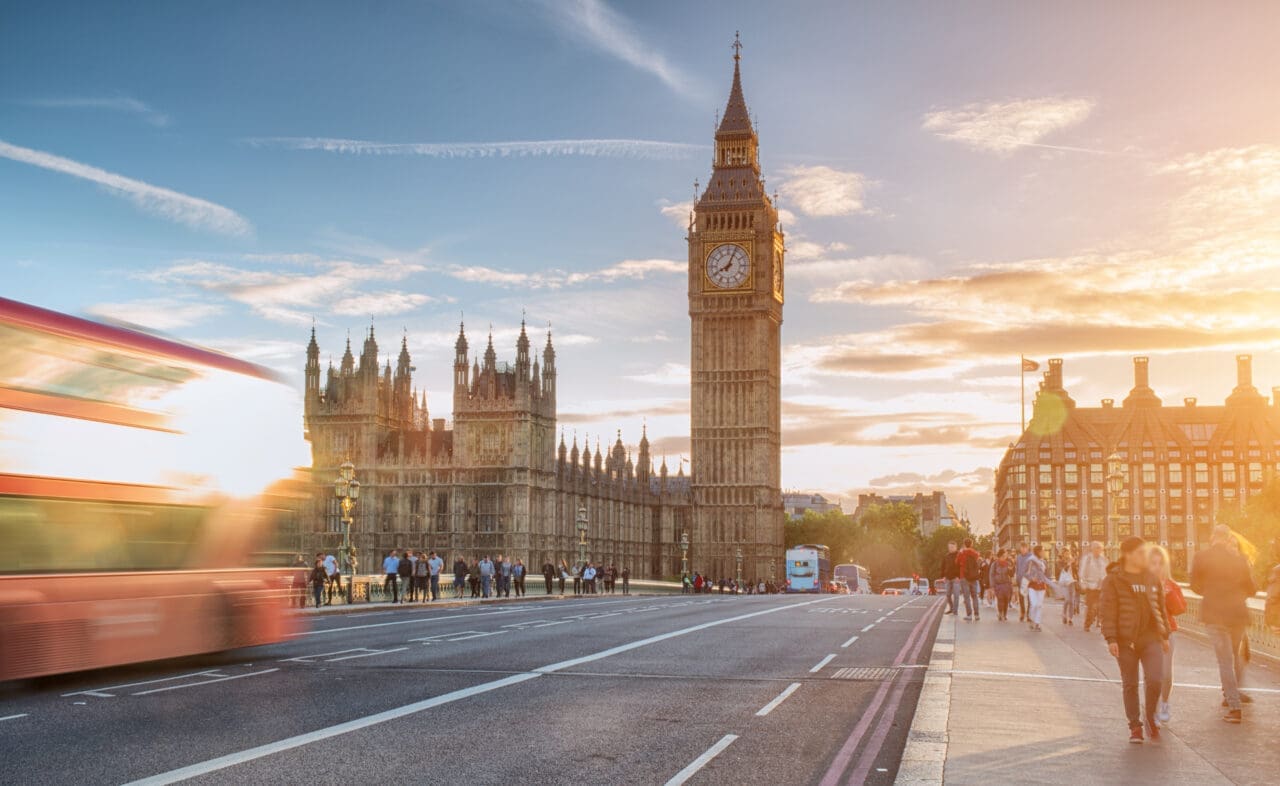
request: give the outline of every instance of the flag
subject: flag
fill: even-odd
[[[1039,363],[1033,360],[1022,357],[1022,372],[1033,372],[1039,370]]]

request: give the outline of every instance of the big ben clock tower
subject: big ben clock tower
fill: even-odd
[[[689,230],[688,296],[691,325],[691,415],[693,516],[691,560],[714,578],[735,576],[738,549],[742,555],[742,575],[747,580],[768,578],[771,560],[777,560],[778,576],[782,573],[784,519],[780,483],[781,426],[780,409],[780,373],[784,240],[777,213],[761,179],[757,136],[743,96],[740,75],[740,44],[735,40],[733,83],[725,112],[716,132],[712,176],[696,204]]]

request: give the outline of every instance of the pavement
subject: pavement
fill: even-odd
[[[449,607],[372,605],[366,613],[306,616],[304,630],[288,642],[227,653],[47,678],[0,688],[0,783],[63,782],[82,784],[191,782],[204,784],[402,782],[714,784],[727,783],[893,783],[942,608],[936,598],[860,596],[616,596]]]
[[[1118,668],[1099,632],[1084,633],[1080,616],[1073,627],[1060,624],[1060,604],[1047,605],[1042,632],[1034,633],[1018,622],[1016,606],[1009,622],[996,622],[994,610],[984,609],[981,623],[945,615],[938,632],[896,783],[900,785],[1030,783],[1046,786],[1089,782],[1161,785],[1274,784],[1280,761],[1276,724],[1280,719],[1280,664],[1268,658],[1254,658],[1244,685],[1255,702],[1245,707],[1245,722],[1238,726],[1223,723],[1217,667],[1211,648],[1200,638],[1185,632],[1175,633],[1173,717],[1163,730],[1160,744],[1129,745],[1120,689]]]

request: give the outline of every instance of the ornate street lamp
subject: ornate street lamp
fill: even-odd
[[[353,590],[354,578],[357,567],[356,551],[351,538],[352,513],[358,501],[360,492],[360,483],[355,478],[355,468],[351,461],[346,461],[339,467],[339,475],[334,484],[335,495],[339,500],[344,530],[343,551],[348,572],[346,599],[348,604],[353,603]]]
[[[743,552],[740,546],[736,550],[736,586],[740,589],[742,585],[742,572]]]
[[[680,543],[682,555],[681,566],[681,574],[682,580],[687,577],[689,572],[688,561],[688,552],[690,544],[689,535],[687,531],[683,531],[680,539]]]
[[[577,511],[576,520],[576,528],[579,534],[578,551],[578,560],[580,569],[586,565],[586,549],[587,545],[586,536],[588,524],[587,511],[586,506],[580,506]]]
[[[1123,492],[1125,484],[1124,467],[1124,462],[1117,452],[1112,452],[1106,460],[1107,470],[1106,483],[1110,498],[1108,521],[1109,525],[1108,543],[1113,545],[1119,540],[1120,534],[1117,529],[1119,521],[1118,506],[1120,496]]]

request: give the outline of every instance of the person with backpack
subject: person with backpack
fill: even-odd
[[[956,541],[949,541],[948,546],[948,551],[943,555],[939,569],[940,575],[946,582],[947,602],[947,608],[944,614],[958,615],[959,600],[958,596],[961,591],[961,586],[963,582],[961,578],[961,567],[957,560],[958,547]]]
[[[1015,568],[1012,562],[1008,559],[1008,552],[1004,549],[1000,549],[991,564],[989,570],[990,583],[994,591],[997,607],[998,621],[1007,621],[1010,602],[1013,594],[1013,585]]]
[[[1174,639],[1173,635],[1178,629],[1175,617],[1184,613],[1189,608],[1179,585],[1173,581],[1170,573],[1171,563],[1167,550],[1162,546],[1151,544],[1149,552],[1149,569],[1162,584],[1165,595],[1165,603],[1169,636],[1169,646],[1163,653],[1162,673],[1163,677],[1160,698],[1155,715],[1156,721],[1162,725],[1168,723],[1171,718],[1170,696],[1173,685],[1173,665]]]
[[[1101,624],[1111,656],[1117,659],[1121,675],[1123,699],[1131,744],[1142,744],[1144,723],[1152,741],[1159,741],[1160,737],[1156,716],[1163,679],[1163,653],[1170,650],[1165,587],[1151,572],[1144,539],[1131,535],[1121,543],[1119,565],[1103,582],[1101,598]],[[1145,702],[1139,707],[1138,683],[1140,665],[1145,679]]]
[[[970,537],[963,540],[963,548],[956,554],[956,560],[960,567],[962,579],[962,587],[966,612],[965,621],[980,621],[980,580],[982,564],[981,555],[973,547],[973,542]]]

